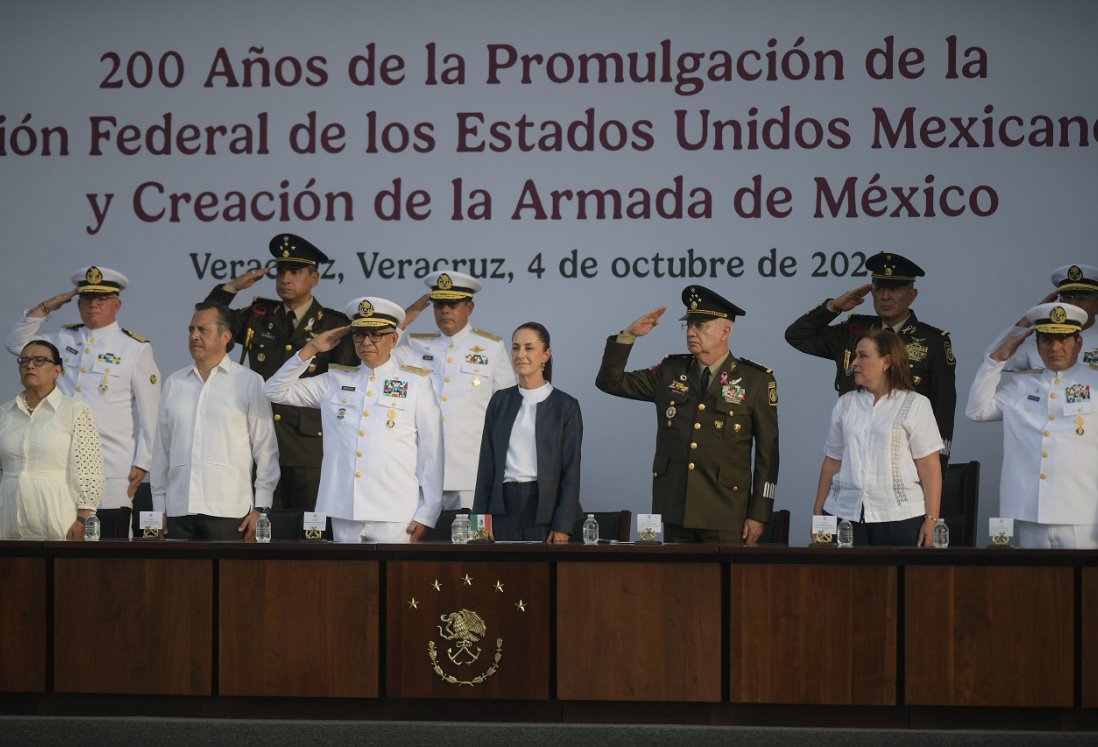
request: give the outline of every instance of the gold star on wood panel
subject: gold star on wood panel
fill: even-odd
[[[413,596],[408,603],[409,608],[416,609],[418,609],[418,602]]]
[[[440,583],[436,578],[431,585],[434,590],[439,591],[441,590],[441,585]]]
[[[497,579],[494,589],[498,592],[503,592],[504,588],[500,580]]]
[[[462,583],[467,586],[471,587],[473,578],[466,574],[462,579]]]
[[[515,605],[516,609],[522,612],[526,612],[526,606],[524,601],[520,599]]]

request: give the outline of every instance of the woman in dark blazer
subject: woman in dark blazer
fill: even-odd
[[[493,536],[498,540],[539,540],[551,543],[567,543],[580,510],[579,495],[582,431],[582,417],[577,400],[550,385],[552,365],[549,333],[543,325],[529,321],[517,328],[512,337],[512,366],[519,379],[518,386],[495,391],[486,412],[472,513],[492,515]]]

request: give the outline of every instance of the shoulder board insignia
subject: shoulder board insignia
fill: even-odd
[[[123,328],[122,331],[128,336],[134,339],[139,342],[144,343],[148,343],[147,339],[130,330]]]
[[[753,367],[763,371],[768,374],[772,374],[774,370],[762,364],[743,357],[736,358],[736,360]]]
[[[935,328],[940,334],[940,335],[944,337],[949,335],[949,333],[947,330],[939,328]]]
[[[411,339],[436,339],[440,337],[440,333],[436,332],[431,333],[411,333],[410,336]]]
[[[1015,375],[1032,374],[1040,374],[1044,372],[1044,368],[1038,368],[1034,369],[1026,369],[1015,371]]]
[[[501,342],[502,338],[498,336],[484,330],[474,327],[471,331],[476,334],[496,342]]]
[[[405,364],[400,366],[400,370],[415,373],[421,376],[427,376],[431,373],[428,369]]]
[[[359,366],[352,366],[340,364],[330,363],[328,365],[328,370],[347,371],[357,371],[359,368]]]
[[[79,329],[84,327],[84,324],[80,323],[72,323],[68,324],[61,325],[65,329]]]

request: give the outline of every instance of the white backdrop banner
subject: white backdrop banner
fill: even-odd
[[[473,322],[504,337],[525,320],[541,320],[552,332],[557,385],[580,399],[586,424],[582,501],[585,508],[648,510],[655,421],[652,406],[603,396],[593,385],[605,337],[657,305],[678,310],[681,289],[692,282],[710,287],[748,311],[736,324],[732,351],[774,367],[779,389],[782,463],[776,506],[792,509],[794,542],[806,537],[833,391],[834,364],[798,353],[783,342],[784,327],[814,304],[867,282],[864,259],[883,248],[907,255],[927,269],[914,308],[921,319],[950,331],[957,360],[959,406],[953,460],[983,462],[982,517],[996,514],[1001,445],[1000,426],[965,422],[962,408],[980,355],[990,340],[1048,292],[1053,267],[1095,260],[1098,6],[1088,2],[485,2],[65,2],[7,3],[0,31],[0,237],[6,269],[0,278],[0,315],[11,325],[22,310],[69,287],[69,276],[79,265],[103,264],[128,274],[121,324],[151,339],[164,375],[188,363],[184,333],[192,305],[217,284],[269,261],[266,242],[281,231],[304,235],[332,256],[316,296],[334,309],[367,292],[407,304],[423,292],[422,276],[444,266],[484,278]],[[631,361],[638,368],[685,349],[682,330],[671,321],[637,343]],[[19,390],[15,362],[1,372],[5,400]],[[71,305],[53,316],[50,325],[78,320]],[[253,292],[273,296],[273,281],[262,281]],[[430,329],[429,313],[412,330]]]

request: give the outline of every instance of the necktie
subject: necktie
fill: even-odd
[[[703,368],[701,378],[702,392],[703,396],[707,391],[709,387],[711,375],[710,370],[708,366]]]
[[[288,310],[286,313],[286,319],[290,330],[293,331],[296,325],[296,317],[293,310]]]

